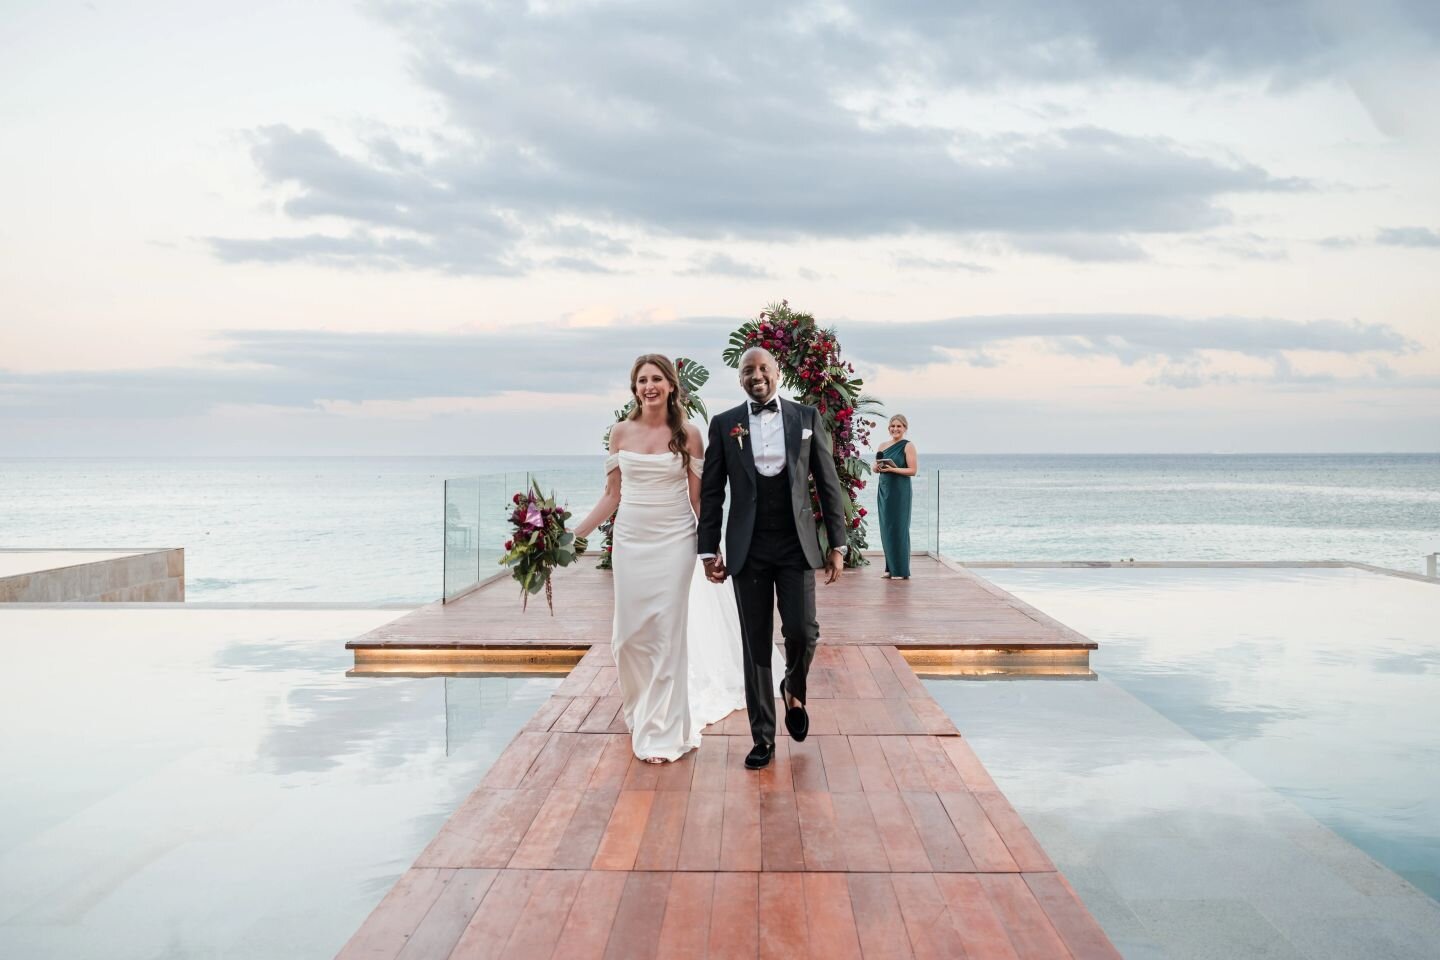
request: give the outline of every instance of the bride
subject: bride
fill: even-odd
[[[706,580],[696,552],[696,522],[704,447],[700,429],[688,422],[684,397],[674,365],[664,356],[649,353],[636,359],[629,378],[636,405],[628,419],[615,424],[610,436],[605,489],[598,504],[573,530],[577,536],[586,536],[614,513],[613,554],[614,610],[612,644],[623,702],[623,714],[637,758],[654,763],[674,760],[699,745],[701,728],[745,706],[739,617],[732,589]]]

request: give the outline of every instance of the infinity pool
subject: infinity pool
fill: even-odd
[[[1101,644],[1092,661],[1098,682],[926,682],[1126,956],[1433,957],[1440,935],[1440,828],[1440,586],[1350,569],[1103,569],[983,569],[975,571]]]
[[[396,610],[120,609],[98,605],[89,609],[0,609],[0,770],[0,956],[8,958],[321,957],[334,955],[477,781],[499,751],[560,681],[550,678],[350,679],[344,641],[399,615]]]

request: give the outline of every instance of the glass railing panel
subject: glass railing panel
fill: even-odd
[[[444,598],[448,600],[476,583],[481,540],[480,531],[483,477],[466,477],[446,480],[444,484]]]

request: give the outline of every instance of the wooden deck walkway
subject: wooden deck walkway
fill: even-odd
[[[799,744],[780,734],[774,763],[757,773],[742,767],[751,740],[742,710],[707,729],[701,749],[668,766],[645,765],[631,757],[609,643],[609,631],[609,595],[605,575],[581,568],[557,582],[557,617],[533,610],[522,618],[509,583],[498,583],[458,603],[421,609],[354,642],[357,655],[492,644],[589,645],[582,658],[341,952],[341,958],[472,958],[827,957],[1113,958],[1119,955],[910,667],[896,645],[983,644],[993,627],[1001,647],[1093,644],[963,572],[919,558],[910,583],[884,583],[873,570],[850,571],[835,588],[820,587],[822,641],[810,678],[811,736]],[[894,622],[896,608],[908,610],[904,631],[876,637],[866,632]],[[974,614],[949,628],[940,618],[965,609]]]

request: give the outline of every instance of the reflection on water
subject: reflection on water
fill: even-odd
[[[302,957],[333,955],[474,785],[497,754],[559,682],[558,677],[348,678],[344,641],[397,616],[396,611],[12,610],[0,610],[0,644],[8,667],[0,676],[0,759],[7,781],[0,793],[0,957],[46,958],[193,956]]]
[[[1101,643],[1093,662],[1097,671],[1194,735],[1431,895],[1440,900],[1440,665],[1440,586],[1352,570],[1112,569],[984,570],[984,576]]]

